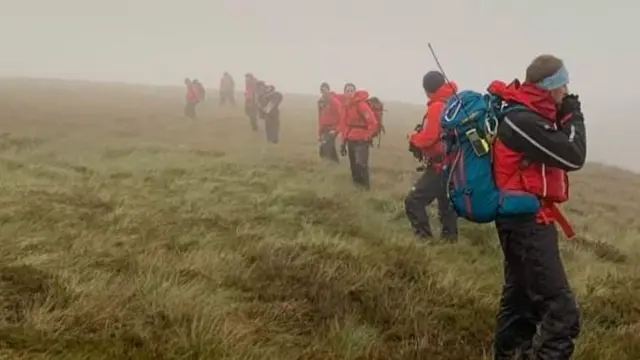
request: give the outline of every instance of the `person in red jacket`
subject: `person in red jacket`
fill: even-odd
[[[321,158],[330,160],[335,162],[339,162],[339,158],[336,146],[336,140],[339,124],[341,123],[343,115],[343,109],[340,101],[336,94],[331,91],[328,83],[324,82],[320,87],[321,97],[318,101],[318,140],[320,144],[319,149],[319,154]]]
[[[569,237],[573,236],[572,229],[555,204],[568,200],[569,186],[567,172],[579,170],[584,165],[586,156],[586,132],[579,97],[568,93],[569,74],[562,61],[553,55],[540,55],[527,67],[525,83],[515,81],[508,85],[499,81],[493,81],[488,90],[504,99],[505,106],[517,105],[500,122],[493,147],[495,183],[500,189],[522,191],[537,195],[542,205],[537,214],[525,214],[497,218],[496,225],[505,261],[505,283],[503,287],[494,339],[494,360],[510,359],[520,351],[522,358],[545,360],[569,360],[574,350],[574,340],[580,333],[580,315],[559,254],[556,222]],[[531,344],[538,328],[540,340],[534,355]]]
[[[419,159],[424,160],[426,164],[422,174],[405,198],[405,212],[416,236],[425,239],[433,236],[426,208],[432,202],[437,199],[439,215],[441,226],[441,237],[454,242],[457,238],[457,216],[450,204],[445,187],[440,175],[444,154],[443,144],[440,139],[440,117],[446,101],[458,90],[455,82],[446,82],[443,74],[437,71],[431,71],[423,76],[423,87],[428,99],[427,105],[422,124],[419,129],[408,135],[410,146]]]
[[[196,85],[189,78],[185,78],[184,82],[186,87],[186,102],[184,110],[184,116],[190,119],[194,120],[197,118],[196,111],[196,106],[200,101],[200,95]]]
[[[245,114],[249,117],[251,129],[255,132],[259,131],[258,130],[258,108],[256,92],[256,85],[258,81],[252,73],[245,74],[245,90],[244,94],[245,98]]]
[[[370,94],[364,90],[357,90],[354,84],[348,82],[344,87],[344,94],[342,98],[343,112],[343,120],[340,125],[339,132],[342,138],[342,142],[340,150],[342,156],[348,155],[353,183],[367,190],[370,188],[370,178],[368,166],[369,158],[369,151],[372,143],[372,139],[377,131],[378,124],[375,118],[375,115],[366,101]]]

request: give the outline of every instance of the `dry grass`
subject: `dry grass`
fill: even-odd
[[[418,245],[410,236],[401,201],[417,174],[402,137],[422,110],[390,104],[389,119],[414,118],[409,123],[392,125],[389,120],[390,133],[372,155],[372,193],[356,192],[349,182],[347,165],[331,166],[317,161],[312,99],[286,99],[282,145],[268,146],[260,135],[251,134],[240,110],[217,109],[213,98],[200,109],[202,120],[194,123],[182,119],[182,90],[79,83],[5,80],[0,89],[0,155],[0,358],[19,359],[488,359],[501,277],[501,258],[493,228],[462,224],[462,243]],[[576,241],[563,242],[563,256],[584,313],[584,326],[575,360],[640,359],[640,255],[639,246],[640,177],[594,164],[574,177],[573,200],[565,207],[583,236]]]

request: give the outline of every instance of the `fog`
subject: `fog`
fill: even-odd
[[[638,44],[640,4],[629,0],[596,1],[562,0],[511,1],[505,0],[411,1],[371,0],[334,0],[312,1],[275,0],[185,0],[181,1],[133,0],[89,1],[85,0],[29,1],[0,0],[2,11],[0,15],[0,76],[54,77],[159,84],[180,84],[184,76],[197,77],[209,86],[217,86],[222,70],[231,72],[240,85],[244,73],[249,71],[274,84],[283,92],[316,93],[320,82],[327,81],[338,89],[348,80],[386,99],[422,103],[421,75],[436,67],[426,44],[433,43],[448,76],[464,88],[483,89],[493,78],[508,80],[524,76],[524,70],[532,58],[541,53],[552,53],[566,61],[571,77],[570,90],[580,94],[589,129],[589,160],[605,162],[640,170],[640,162],[635,159],[640,147],[635,135],[640,129],[634,105],[636,84],[640,78],[635,68],[640,62],[640,48]]]

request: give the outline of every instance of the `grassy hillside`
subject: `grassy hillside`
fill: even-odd
[[[183,90],[116,85],[12,80],[0,84],[0,180],[0,358],[15,359],[448,359],[489,359],[493,324],[501,282],[501,257],[493,227],[463,224],[460,244],[419,244],[412,239],[403,212],[402,199],[417,176],[403,136],[420,115],[422,108],[390,106],[388,135],[372,154],[372,193],[357,192],[350,183],[346,161],[335,167],[317,160],[313,99],[285,99],[282,144],[266,145],[262,134],[251,133],[240,109],[219,109],[211,98],[200,109],[201,120],[193,123],[181,117]],[[582,236],[577,240],[561,242],[567,269],[583,311],[583,329],[575,360],[640,359],[640,219],[640,176],[594,164],[573,177],[572,199],[564,208]]]

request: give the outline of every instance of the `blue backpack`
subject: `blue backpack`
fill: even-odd
[[[499,215],[513,215],[537,212],[540,206],[539,200],[534,195],[519,191],[501,191],[496,185],[493,174],[493,161],[492,142],[495,137],[499,123],[506,113],[523,107],[518,105],[508,106],[497,96],[490,94],[483,94],[470,90],[465,90],[451,97],[446,103],[440,120],[445,156],[442,173],[450,203],[459,216],[476,223],[494,222]]]

